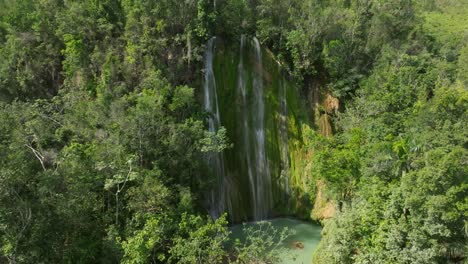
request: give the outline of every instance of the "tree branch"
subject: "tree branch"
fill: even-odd
[[[44,164],[44,157],[39,151],[35,149],[29,144],[25,144],[25,146],[29,148],[33,153],[37,159],[38,159],[41,164],[42,167],[45,172],[46,170],[46,168]]]

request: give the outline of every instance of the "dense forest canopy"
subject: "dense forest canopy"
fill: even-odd
[[[229,225],[227,215],[211,220],[206,207],[206,194],[216,181],[205,161],[206,155],[230,148],[233,144],[223,128],[216,133],[208,131],[206,119],[211,115],[201,108],[205,43],[215,35],[236,47],[242,35],[256,36],[263,47],[271,52],[303,94],[318,90],[328,93],[340,102],[339,110],[330,115],[332,135],[319,133],[314,119],[301,142],[311,154],[305,160],[309,181],[308,196],[316,199],[319,185],[327,201],[336,208],[334,216],[326,219],[313,217],[324,225],[321,243],[314,254],[314,263],[466,263],[468,228],[468,2],[464,0],[132,0],[0,0],[0,263],[272,263],[279,257],[270,250],[276,237],[286,237],[286,231],[277,231],[228,249]]]

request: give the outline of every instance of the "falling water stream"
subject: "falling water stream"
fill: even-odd
[[[245,43],[246,39],[245,35],[241,35],[240,48],[240,56],[238,68],[238,82],[237,86],[238,92],[241,96],[241,110],[242,128],[243,126],[242,135],[243,143],[247,173],[249,180],[249,185],[250,195],[251,195],[254,214],[257,210],[256,189],[256,184],[253,171],[251,157],[250,137],[247,131],[250,131],[249,120],[249,116],[247,99],[246,76],[246,72],[244,66],[244,55]]]
[[[266,96],[262,49],[257,38],[249,38],[242,34],[240,41],[240,49],[238,54],[237,71],[234,82],[221,82],[219,89],[225,93],[232,91],[235,96],[236,100],[226,100],[227,96],[222,98],[229,107],[225,109],[221,118],[218,102],[221,98],[218,98],[217,83],[213,67],[216,51],[216,38],[210,39],[207,44],[205,55],[204,86],[204,110],[211,114],[208,123],[210,132],[216,132],[223,122],[234,122],[237,128],[234,143],[236,147],[235,157],[229,156],[232,160],[226,160],[223,153],[211,153],[208,157],[208,163],[217,178],[217,187],[212,190],[210,196],[210,215],[216,217],[227,211],[231,215],[243,213],[237,219],[246,217],[256,221],[266,219],[271,216],[273,204],[272,175],[270,169],[270,157],[267,153],[268,144],[276,144],[267,141],[266,118],[272,116],[266,116]],[[282,83],[279,96],[280,103],[278,127],[280,136],[281,184],[284,193],[289,194],[288,170],[289,166],[288,157],[287,112],[286,93]],[[233,162],[233,158],[236,162],[240,169],[234,174],[229,172],[225,166],[225,162]],[[226,115],[230,115],[232,120],[227,120]],[[225,72],[222,74],[232,74],[232,72]],[[236,204],[237,211],[232,208]],[[219,67],[224,64],[215,64]],[[237,196],[242,192],[242,197]],[[219,63],[225,63],[222,59]],[[220,80],[225,76],[219,76]],[[274,115],[270,111],[268,115]],[[237,113],[232,117],[233,112]]]
[[[274,95],[278,100],[273,112],[266,112],[266,103],[270,103],[269,111],[271,111],[271,102],[266,100],[266,94],[275,90],[266,90],[265,86],[271,89],[272,79],[264,69],[262,51],[259,41],[255,37],[251,38],[241,35],[239,56],[232,68],[225,68],[226,57],[220,56],[216,62],[216,73],[213,68],[216,51],[216,38],[214,37],[207,42],[205,55],[204,84],[204,110],[210,114],[208,120],[208,130],[215,134],[223,124],[230,124],[235,131],[230,131],[235,145],[235,151],[229,154],[223,153],[210,153],[207,157],[208,164],[216,176],[216,185],[209,194],[209,212],[213,219],[217,218],[226,211],[232,219],[254,220],[248,225],[254,225],[272,216],[273,206],[272,172],[275,173],[275,188],[280,188],[283,195],[278,197],[284,201],[288,201],[291,191],[289,184],[290,165],[288,143],[290,139],[288,135],[288,106],[285,79],[281,77],[273,80],[278,87]],[[311,256],[320,238],[320,226],[287,218],[277,218],[269,221],[277,228],[287,227],[296,231],[296,235],[288,239],[283,246],[284,255],[281,263],[310,263]],[[267,155],[267,147],[272,148],[270,144],[276,144],[278,156],[276,165],[271,168],[270,160],[272,154]],[[268,118],[276,120],[273,126],[276,132],[268,131],[267,135],[266,123]],[[290,258],[288,252],[292,245],[302,245],[295,249],[296,257]],[[236,227],[232,229],[234,236],[243,236],[241,228]],[[264,82],[270,77],[270,86],[266,86]],[[228,165],[234,166],[236,170],[230,171]],[[220,79],[218,85],[215,75]],[[227,78],[234,73],[233,79]],[[220,116],[220,99],[222,104]]]
[[[261,48],[258,40],[255,36],[253,39],[254,44],[256,69],[253,81],[254,99],[252,112],[253,116],[253,127],[255,135],[255,142],[254,142],[256,158],[256,162],[255,167],[256,175],[255,193],[254,220],[261,220],[266,218],[272,206],[271,178],[265,146],[265,109],[263,83],[263,65]]]
[[[213,60],[216,36],[208,40],[205,56],[204,90],[204,110],[212,115],[208,118],[208,126],[209,132],[215,133],[220,128],[220,117],[218,103],[216,82],[213,69]],[[219,217],[225,210],[226,199],[225,198],[225,183],[226,179],[225,176],[224,159],[222,151],[221,153],[210,153],[208,157],[208,163],[217,177],[217,184],[218,188],[214,188],[211,192],[210,197],[210,214],[214,219]]]

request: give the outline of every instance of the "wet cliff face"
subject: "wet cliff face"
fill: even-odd
[[[209,124],[218,123],[227,129],[228,135],[234,146],[216,158],[212,158],[210,166],[219,179],[217,189],[213,190],[210,212],[215,216],[226,210],[233,221],[238,221],[250,219],[258,220],[277,215],[294,215],[306,217],[313,202],[308,196],[310,192],[306,191],[309,184],[310,176],[306,167],[306,160],[310,154],[303,147],[303,131],[309,128],[309,115],[305,106],[305,99],[299,94],[299,88],[290,81],[270,52],[260,47],[258,41],[254,38],[244,36],[236,44],[226,44],[220,39],[213,39],[205,56],[212,61],[205,60],[205,81],[204,92],[205,109],[213,113],[216,120],[211,120]],[[212,102],[216,102],[217,109],[213,108]],[[211,108],[206,107],[211,101]],[[207,84],[206,80],[214,83]],[[213,76],[206,76],[207,72]]]

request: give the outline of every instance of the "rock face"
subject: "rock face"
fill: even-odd
[[[323,182],[319,181],[316,184],[317,189],[316,190],[317,193],[316,196],[312,212],[311,213],[311,218],[315,220],[325,220],[331,218],[335,215],[335,209],[336,211],[335,204],[331,201],[326,199],[324,194],[323,193],[325,186]]]
[[[302,242],[298,241],[294,241],[293,243],[292,241],[291,247],[295,249],[304,249],[304,244]]]
[[[217,179],[217,186],[210,195],[210,211],[214,218],[219,215],[226,210],[233,221],[252,220],[260,220],[274,215],[293,214],[306,217],[312,205],[306,191],[310,177],[306,168],[306,159],[310,154],[303,149],[303,131],[310,128],[309,118],[305,105],[305,100],[301,99],[299,88],[290,81],[270,52],[262,48],[256,38],[243,36],[237,45],[226,45],[220,38],[209,40],[205,56],[204,99],[205,110],[212,113],[208,121],[211,131],[216,131],[221,126],[226,127],[230,141],[235,145],[218,156],[210,157],[210,166]]]

